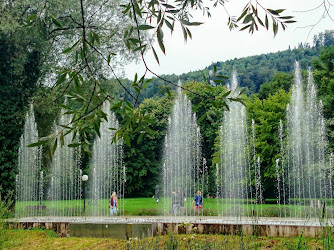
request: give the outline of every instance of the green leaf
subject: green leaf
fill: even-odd
[[[269,24],[268,17],[266,14],[265,19],[265,26],[268,31],[269,28]]]
[[[185,42],[187,42],[187,35],[188,35],[186,30],[184,26],[182,24],[181,28],[182,26],[182,29],[184,37]]]
[[[68,147],[77,147],[83,144],[79,143],[71,143],[73,144],[69,144]]]
[[[278,31],[278,25],[274,20],[273,27],[274,36],[276,36],[276,35]]]
[[[265,27],[265,26],[261,19],[257,16],[257,19],[261,26]]]
[[[65,54],[70,53],[78,44],[80,40],[77,41],[77,42],[70,47],[66,49],[61,53]]]
[[[245,92],[247,88],[245,87],[243,87],[240,91],[239,95],[240,95]]]
[[[153,46],[151,47],[155,58],[158,64],[160,65],[159,60],[159,59],[155,50]]]
[[[282,19],[292,19],[294,17],[292,16],[282,16],[278,18]]]
[[[254,14],[250,13],[252,14],[248,14],[245,18],[244,17],[243,24],[246,24],[253,20],[253,16],[252,15]]]
[[[139,144],[140,143],[144,135],[144,133],[140,133],[139,137],[138,135],[137,144]]]
[[[68,73],[65,73],[61,75],[60,76],[57,81],[56,83],[56,87],[57,86],[63,82],[65,81],[67,74]]]
[[[132,111],[134,107],[133,106],[130,102],[126,100],[125,102],[128,107],[129,107]]]
[[[64,146],[64,137],[63,130],[60,135],[60,138],[61,146]]]
[[[134,52],[143,50],[143,52],[145,51],[146,45],[143,45],[136,48],[133,50]],[[144,49],[144,50],[143,49]]]
[[[111,54],[108,54],[107,60],[108,66],[110,64],[111,58]]]
[[[162,4],[163,6],[169,9],[174,9],[175,7],[171,5],[167,4]]]
[[[193,108],[193,112],[197,112],[197,111],[202,105],[201,101],[200,103],[199,103],[195,106]]]
[[[205,112],[197,121],[197,123],[199,123],[204,120],[207,116]]]
[[[248,10],[248,8],[245,8],[244,10],[237,20],[238,23],[246,14]]]
[[[157,132],[153,130],[148,127],[144,128],[146,129],[146,133],[147,132],[151,135],[156,135],[157,133]]]
[[[159,43],[160,48],[165,55],[165,49],[163,41],[163,33],[161,29],[162,28],[158,28],[157,33],[158,45]]]
[[[27,147],[37,147],[42,145],[46,143],[46,141],[45,140],[41,140],[39,141],[28,145]]]
[[[276,10],[268,9],[267,10],[267,11],[274,15],[279,15],[279,14]]]
[[[142,15],[141,11],[137,2],[137,0],[132,0],[133,6],[134,4],[135,13],[141,17],[142,17]]]
[[[184,25],[191,26],[198,26],[204,23],[199,22],[190,22],[186,20],[181,20],[181,21]]]
[[[101,110],[100,114],[102,119],[103,119],[108,122],[108,118],[106,113]]]
[[[190,38],[191,39],[192,39],[192,35],[189,29],[187,27],[186,29],[187,33]]]
[[[121,107],[121,106],[123,102],[124,101],[120,101],[115,104],[110,108],[111,110],[116,109],[120,107]]]
[[[131,147],[130,138],[128,134],[124,134],[124,136],[123,137],[126,143],[129,147]]]
[[[135,77],[133,83],[136,83],[138,79],[138,76],[136,72]]]
[[[225,80],[223,79],[228,79],[229,77],[222,75],[218,75],[215,77]]]
[[[284,9],[277,9],[276,12],[278,13],[280,13],[286,10]]]
[[[152,27],[154,26],[143,24],[145,25],[140,25],[135,28],[138,30],[147,30],[155,28],[156,27]]]
[[[58,138],[56,138],[53,145],[52,150],[52,154],[53,156],[57,148],[57,142],[58,144],[57,139]]]
[[[242,31],[250,27],[252,25],[250,24],[248,25],[247,25],[240,29],[240,31]]]
[[[30,21],[28,22],[33,21],[37,18],[37,14],[34,14],[30,15],[27,19],[27,21]]]
[[[59,27],[59,28],[63,27],[61,23],[57,20],[55,18],[51,17],[52,22],[56,25],[55,26]]]
[[[168,87],[166,87],[166,91],[168,96],[171,97],[171,93]]]
[[[231,90],[228,91],[222,95],[222,98],[224,98],[228,96],[231,92]]]
[[[173,21],[173,25],[166,19],[165,18],[165,22],[167,26],[171,31],[172,34],[174,30],[174,23]]]
[[[214,123],[214,121],[210,115],[208,114],[210,113],[206,113],[206,116],[211,123]]]
[[[96,134],[100,137],[101,137],[100,132],[99,124],[100,123],[96,122],[94,124],[94,129]]]

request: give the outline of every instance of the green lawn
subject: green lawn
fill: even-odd
[[[247,203],[245,200],[240,200],[235,203],[228,203],[228,200],[209,198],[204,198],[204,207],[201,215],[211,216],[234,215],[244,215],[249,216],[256,215],[268,217],[278,217],[282,216],[293,217],[308,217],[311,212],[312,217],[320,217],[322,210],[316,212],[308,205],[287,205],[267,204],[255,204],[255,201]],[[17,202],[15,208],[16,213],[19,217],[30,216],[41,216],[52,215],[59,216],[64,214],[67,216],[77,216],[90,215],[107,216],[109,215],[109,211],[108,207],[109,201],[108,199],[99,200],[96,204],[87,199],[85,213],[83,213],[83,200],[55,201],[46,201],[41,204],[46,206],[46,210],[27,210],[26,206],[37,206],[38,202]],[[119,199],[119,215],[131,216],[150,215],[168,215],[171,207],[171,200],[162,198],[157,204],[154,198],[127,198],[125,199]],[[185,207],[182,211],[183,214],[194,215],[194,211],[191,207],[192,198],[188,198],[185,203]],[[328,205],[327,204],[326,210],[330,217],[333,217],[333,207]]]

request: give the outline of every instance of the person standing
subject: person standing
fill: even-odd
[[[202,209],[203,207],[203,198],[202,194],[200,190],[199,189],[196,196],[195,194],[194,201],[193,199],[191,207],[193,208],[194,202],[195,204],[195,211],[199,210],[197,209]]]
[[[112,193],[112,194],[110,198],[109,206],[110,210],[110,215],[113,216],[111,215],[116,215],[118,210],[117,195],[115,191],[113,192]]]
[[[173,215],[177,215],[179,213],[180,209],[184,207],[184,196],[181,188],[179,187],[177,190],[177,192],[173,191],[172,192],[172,207],[171,212]]]
[[[160,189],[159,185],[156,185],[155,190],[155,195],[151,198],[155,198],[157,203],[159,202],[160,193]]]

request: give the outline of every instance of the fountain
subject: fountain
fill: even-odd
[[[15,213],[15,217],[36,216],[40,214],[42,199],[43,201],[43,172],[41,172],[41,163],[42,147],[29,147],[27,146],[38,141],[38,136],[37,125],[35,121],[33,106],[34,105],[30,104],[30,109],[27,113],[25,119],[24,132],[20,138],[20,142],[18,164],[18,174],[16,177],[16,204],[21,204],[16,206]]]
[[[84,176],[83,180],[87,180],[87,209],[83,213],[82,190],[82,172],[80,168],[80,148],[68,147],[72,138],[71,134],[64,135],[64,147],[58,146],[51,167],[51,173],[40,172],[40,149],[36,148],[28,152],[24,145],[37,141],[37,132],[32,111],[27,115],[25,132],[21,139],[19,175],[17,177],[17,200],[20,207],[27,207],[31,204],[41,204],[43,197],[43,178],[49,181],[48,197],[49,201],[44,201],[47,211],[34,210],[21,213],[17,210],[21,225],[26,226],[30,223],[36,223],[40,226],[59,228],[65,228],[65,234],[80,236],[80,231],[95,235],[114,235],[110,230],[121,231],[127,237],[130,229],[139,232],[142,225],[150,232],[166,233],[168,230],[185,233],[181,230],[202,230],[201,232],[235,233],[240,229],[246,234],[254,234],[260,232],[268,236],[297,236],[302,233],[314,237],[322,231],[319,218],[323,216],[333,217],[333,193],[332,180],[333,154],[327,162],[324,119],[321,112],[322,104],[316,100],[316,91],[310,71],[306,91],[304,91],[299,68],[297,63],[291,102],[287,109],[287,135],[284,134],[283,121],[279,123],[280,158],[276,160],[276,167],[274,172],[277,182],[278,203],[270,211],[276,218],[262,217],[267,211],[267,205],[261,205],[265,201],[262,194],[261,167],[261,159],[255,153],[255,121],[252,122],[250,139],[247,131],[246,110],[242,104],[234,101],[229,103],[229,111],[224,112],[223,122],[220,131],[220,161],[216,166],[216,191],[218,216],[203,217],[202,210],[196,211],[190,208],[195,194],[198,190],[202,191],[204,197],[208,192],[208,168],[201,152],[201,136],[196,117],[187,96],[178,89],[173,109],[168,121],[168,128],[164,144],[164,154],[162,164],[163,196],[160,200],[164,207],[164,216],[124,217],[125,169],[122,162],[122,142],[109,143],[114,133],[110,128],[118,129],[118,122],[115,115],[111,113],[109,103],[104,103],[102,109],[109,119],[101,123],[100,135],[96,137],[93,146],[93,158],[90,164],[89,178]],[[121,211],[116,216],[109,216],[109,197],[113,190],[118,193]],[[236,73],[233,73],[231,83],[228,87],[231,91],[230,97],[236,97],[240,94]],[[72,116],[64,114],[60,119],[60,124],[69,124]],[[61,133],[61,126],[55,126],[55,133]],[[205,206],[210,203],[209,199],[204,201],[204,212],[208,211]],[[24,177],[29,174],[34,177],[28,180]],[[33,218],[20,218],[24,216],[41,216]],[[54,217],[44,217],[40,215],[48,215]],[[28,165],[31,160],[34,164]]]
[[[201,156],[201,136],[199,128],[197,124],[196,114],[192,112],[192,106],[186,95],[181,93],[181,89],[179,87],[171,115],[168,120],[168,128],[164,146],[163,169],[163,194],[166,201],[164,205],[164,215],[175,214],[173,215],[181,214],[186,216],[194,214],[194,210],[190,210],[188,209],[196,192],[200,190],[204,193],[206,165]],[[177,199],[178,208],[173,211],[171,208],[172,199]],[[187,204],[183,204],[186,199]]]
[[[60,144],[60,139],[53,157],[50,170],[50,183],[48,191],[48,202],[46,214],[50,216],[78,216],[82,213],[81,190],[81,179],[82,173],[80,169],[81,161],[81,150],[80,146],[76,147],[69,147],[69,145],[73,143],[72,140],[73,135],[72,132],[67,134],[64,131],[63,142],[64,146]],[[60,125],[68,126],[73,116],[65,114],[65,110],[62,110],[59,121],[59,125],[54,125],[54,133],[59,136],[64,128]]]
[[[322,103],[317,101],[316,90],[311,73],[309,70],[306,92],[304,89],[299,65],[296,61],[296,66],[294,82],[292,90],[291,102],[287,109],[287,132],[288,130],[287,151],[288,195],[290,204],[295,204],[294,212],[291,216],[303,218],[314,217],[320,216],[321,212],[327,211],[327,215],[332,212],[332,208],[329,209],[326,205],[327,201],[332,198],[331,185],[330,165],[326,160],[326,144],[324,118],[322,114]]]
[[[123,152],[122,141],[118,140],[112,144],[111,141],[117,129],[119,128],[118,122],[115,116],[111,111],[109,102],[108,101],[103,104],[102,110],[106,114],[108,120],[101,123],[100,132],[100,136],[97,136],[94,142],[93,149],[92,163],[90,167],[91,171],[90,175],[92,178],[89,188],[89,198],[92,206],[89,206],[90,210],[87,214],[94,216],[105,216],[109,215],[109,201],[111,193],[115,191],[119,198],[123,198],[125,189],[124,187],[125,183],[125,168],[122,161],[123,157]],[[116,213],[119,215],[124,215],[124,204],[122,204],[122,199],[118,199],[119,207],[123,210]],[[111,128],[116,129],[111,131]]]
[[[220,164],[217,170],[217,185],[220,189],[219,192],[221,199],[221,208],[222,215],[227,216],[239,217],[245,215],[244,205],[248,206],[252,193],[250,189],[250,168],[248,152],[248,138],[245,107],[243,104],[236,102],[229,102],[229,111],[225,111],[221,128],[220,129]],[[236,97],[240,94],[238,87],[237,75],[235,71],[232,75],[231,84],[227,86],[230,91],[231,89],[231,97]],[[256,190],[260,193],[260,183],[256,183]],[[259,172],[256,171],[255,175],[258,176]],[[261,166],[256,164],[254,159],[255,166]],[[253,137],[255,136],[253,132]]]

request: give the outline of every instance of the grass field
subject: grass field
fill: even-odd
[[[229,203],[222,199],[208,198],[204,198],[204,206],[203,211],[199,214],[206,216],[217,216],[233,214],[234,215],[242,215],[250,216],[255,215],[267,217],[309,217],[310,213],[312,218],[321,216],[322,210],[316,210],[307,205],[290,205],[262,204],[248,203],[242,200],[240,200],[235,203]],[[86,200],[86,205],[85,214],[83,211],[83,200],[53,201],[45,201],[41,204],[46,206],[46,210],[27,210],[27,206],[35,206],[40,205],[36,202],[17,202],[15,208],[16,213],[19,217],[32,216],[42,216],[50,215],[61,216],[59,215],[74,216],[95,215],[106,216],[110,215],[108,207],[109,202],[108,198],[94,203],[90,200]],[[125,199],[119,199],[119,215],[137,216],[146,215],[150,216],[163,215],[168,215],[171,207],[171,199],[160,199],[158,204],[154,198],[127,198]],[[185,204],[185,208],[181,213],[194,215],[194,211],[191,207],[192,198],[188,198]],[[329,217],[333,217],[333,207],[327,204],[326,211]]]
[[[140,240],[136,239],[122,240],[107,238],[92,238],[58,237],[53,231],[41,230],[5,230],[0,237],[0,249],[91,249],[333,249],[332,239],[329,240],[325,237],[320,239],[302,238],[304,237],[294,238],[256,237],[252,236],[236,235],[198,235],[194,234],[182,235],[172,235],[158,236],[151,238],[147,238]]]

